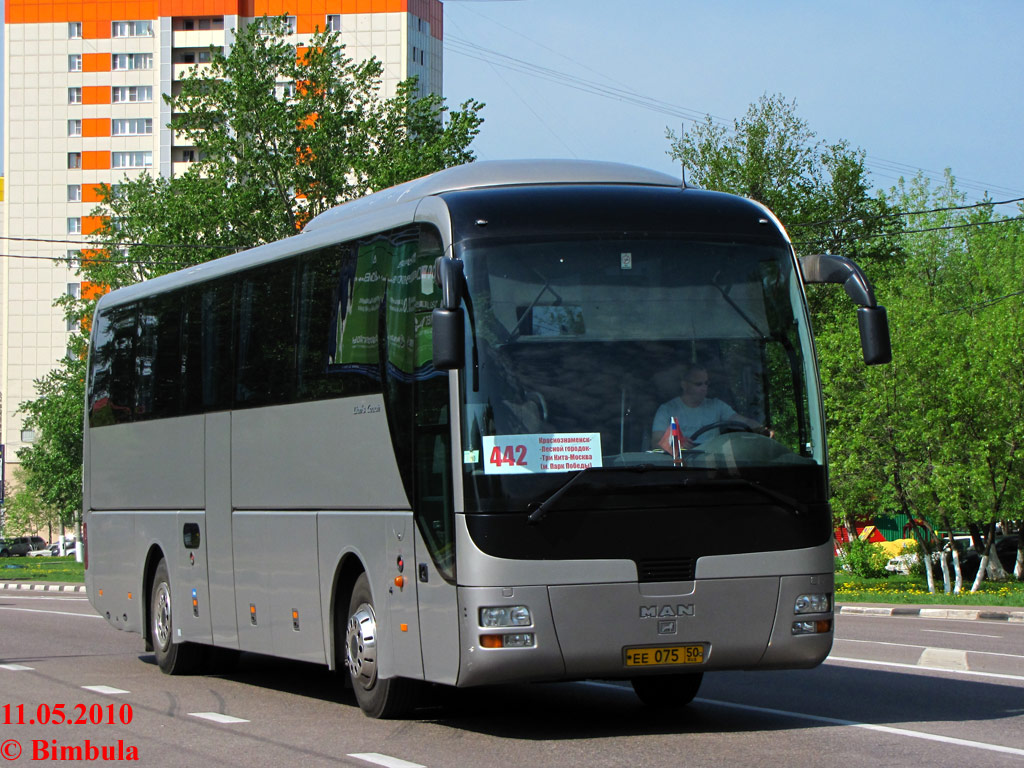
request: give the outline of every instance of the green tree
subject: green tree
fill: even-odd
[[[830,144],[820,139],[797,114],[795,104],[778,95],[764,95],[730,128],[719,125],[710,116],[680,137],[668,130],[671,156],[683,162],[691,179],[699,186],[752,198],[768,206],[792,234],[798,255],[826,252],[854,257],[876,282],[895,271],[903,258],[896,236],[899,226],[887,202],[872,193],[862,150],[854,150],[844,140]],[[851,307],[845,295],[828,287],[814,287],[810,292],[815,328],[824,343],[819,342],[833,443],[833,457],[853,450],[849,487],[837,482],[837,519],[855,536],[855,521],[878,510],[878,488],[883,485],[877,446],[866,437],[855,447],[844,444],[845,427],[861,419],[864,412],[876,411],[880,404],[865,401],[865,379],[882,375],[863,366]],[[858,503],[843,503],[853,495]]]
[[[25,487],[17,496],[26,495],[38,501],[42,509],[53,511],[62,527],[72,527],[79,516],[82,508],[82,437],[85,363],[83,357],[73,354],[60,362],[57,368],[35,382],[38,398],[24,404],[20,410],[24,415],[23,428],[35,432],[37,440],[17,452],[21,462],[20,477]],[[84,339],[76,337],[76,345],[80,351],[84,349]]]
[[[452,111],[438,95],[418,96],[416,79],[399,84],[396,95],[385,100],[381,94],[382,65],[374,58],[358,64],[348,58],[336,32],[317,32],[307,46],[296,49],[289,41],[285,18],[261,18],[239,31],[227,54],[213,48],[207,69],[194,68],[181,80],[178,95],[166,97],[174,115],[170,126],[181,141],[193,144],[198,158],[185,173],[169,178],[144,175],[107,190],[102,204],[93,212],[108,222],[94,239],[97,248],[84,254],[81,271],[88,281],[117,288],[233,252],[296,234],[310,218],[338,204],[408,180],[475,159],[470,147],[482,124],[481,103],[471,99]]]
[[[166,97],[174,116],[170,127],[180,139],[194,144],[199,159],[183,175],[167,178],[144,175],[104,189],[102,204],[92,212],[107,222],[93,238],[93,247],[82,251],[77,270],[84,280],[102,288],[117,288],[297,233],[309,218],[335,205],[400,182],[475,159],[469,145],[480,130],[482,104],[471,99],[452,112],[436,94],[418,98],[415,81],[403,82],[390,100],[380,96],[382,66],[376,59],[357,64],[346,56],[336,33],[317,32],[307,46],[297,49],[286,40],[287,26],[283,18],[263,18],[240,30],[226,55],[213,48],[208,70],[193,69],[181,82],[177,95]],[[56,369],[36,382],[38,398],[23,405],[26,428],[35,429],[38,441],[20,453],[26,486],[68,523],[80,508],[85,340],[79,340],[80,357],[60,361]],[[63,303],[70,319],[89,318],[95,298]]]

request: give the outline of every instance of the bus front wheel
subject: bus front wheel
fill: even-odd
[[[696,695],[702,682],[703,673],[692,673],[688,674],[644,676],[633,678],[631,682],[635,692],[645,705],[662,708],[681,707],[690,703]]]
[[[201,647],[191,643],[174,643],[172,633],[172,595],[168,569],[165,560],[161,559],[155,571],[150,598],[151,641],[158,666],[165,674],[176,675],[189,674],[197,669],[201,660]]]
[[[399,678],[382,678],[377,674],[380,650],[377,621],[367,576],[364,572],[356,580],[349,605],[345,636],[344,659],[358,704],[366,715],[375,718],[395,718],[407,713],[415,705],[415,681]]]

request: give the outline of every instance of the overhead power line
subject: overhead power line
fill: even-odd
[[[641,94],[632,89],[584,79],[556,69],[541,66],[451,35],[445,37],[445,49],[457,54],[489,64],[500,66],[565,87],[618,101],[679,119],[700,122],[710,118],[713,123],[727,127],[734,125],[731,120],[702,111]],[[944,173],[909,164],[888,160],[870,155],[865,155],[870,170],[880,176],[896,179],[922,174],[934,180],[943,180]],[[957,177],[957,185],[983,195],[992,192],[1017,196],[1024,190],[1007,187],[964,177]]]

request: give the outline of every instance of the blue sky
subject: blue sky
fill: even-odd
[[[948,166],[971,199],[980,199],[986,190],[997,200],[1024,196],[1024,47],[1018,37],[1024,26],[1024,3],[1018,0],[842,2],[792,0],[783,2],[660,0],[445,0],[445,95],[452,107],[471,97],[486,102],[484,130],[474,146],[480,159],[527,157],[573,157],[628,162],[678,174],[678,167],[667,155],[666,126],[677,130],[708,113],[730,124],[764,93],[778,93],[797,103],[797,112],[821,138],[830,141],[844,139],[866,151],[875,187],[886,188],[920,168],[937,180]],[[654,99],[667,113],[591,92],[602,87]],[[537,66],[549,70],[544,78],[535,75]]]

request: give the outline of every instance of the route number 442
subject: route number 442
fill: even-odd
[[[503,447],[496,444],[492,450],[489,460],[489,463],[497,467],[508,466],[527,466],[526,456],[527,454],[527,446],[521,445],[508,445]]]

